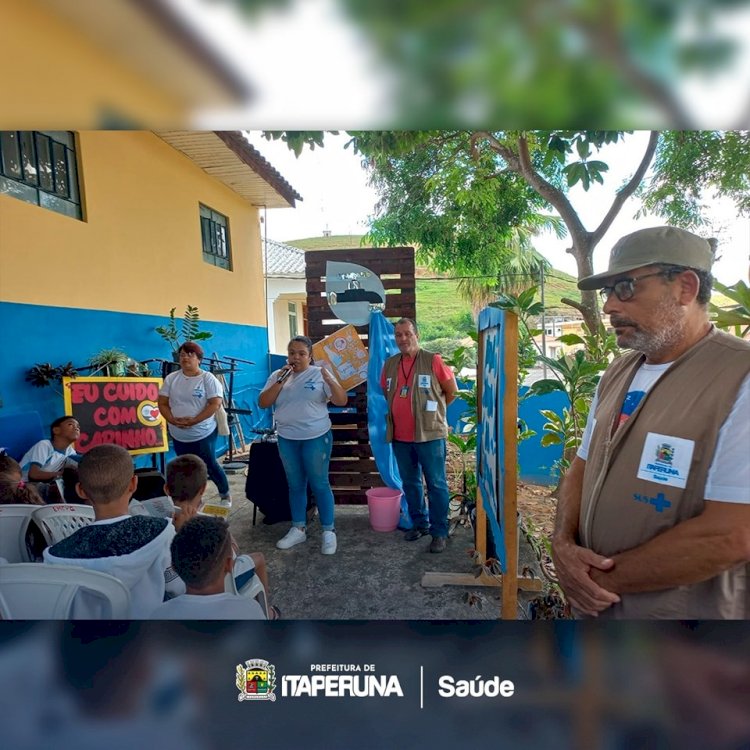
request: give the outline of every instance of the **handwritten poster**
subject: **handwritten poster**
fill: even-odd
[[[115,444],[124,447],[133,455],[138,454],[164,452],[168,450],[166,423],[159,412],[157,401],[162,378],[107,377],[63,378],[65,406],[66,413],[76,418],[81,428],[81,433],[76,445],[78,452],[85,453],[94,446],[102,444]]]

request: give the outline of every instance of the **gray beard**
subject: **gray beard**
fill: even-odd
[[[685,327],[685,319],[681,312],[681,307],[669,298],[665,298],[659,305],[655,311],[653,319],[659,323],[659,328],[655,330],[644,330],[640,328],[635,330],[628,335],[622,346],[641,352],[648,358],[653,358],[661,353],[670,349],[683,338]]]

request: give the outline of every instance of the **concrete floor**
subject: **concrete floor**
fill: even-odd
[[[406,542],[402,531],[383,533],[370,529],[367,506],[337,506],[335,515],[338,546],[336,555],[322,555],[320,551],[321,532],[317,515],[309,526],[307,541],[288,550],[277,550],[274,544],[288,531],[289,523],[263,524],[263,513],[258,510],[256,526],[252,524],[253,504],[244,497],[245,473],[228,474],[233,500],[229,516],[230,528],[242,552],[263,552],[267,561],[271,591],[270,600],[281,609],[283,619],[318,620],[451,620],[499,619],[501,606],[500,588],[449,586],[430,588],[422,587],[422,575],[429,571],[470,574],[473,566],[469,551],[474,546],[473,533],[469,528],[459,527],[449,541],[445,552],[435,555],[428,552],[431,537],[425,536],[414,542]],[[522,536],[519,570],[526,566],[538,571],[535,555]],[[520,594],[518,618],[523,618],[528,595]],[[213,484],[209,481],[208,503],[217,496]],[[472,605],[466,600],[469,593],[479,598],[479,604]]]

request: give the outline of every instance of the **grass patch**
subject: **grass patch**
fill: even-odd
[[[312,250],[322,250],[347,249],[365,247],[371,247],[371,243],[366,243],[362,244],[363,235],[351,234],[353,235],[334,235],[326,237],[317,237],[291,240],[284,243],[305,251]]]

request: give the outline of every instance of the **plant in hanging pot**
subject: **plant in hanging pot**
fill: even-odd
[[[179,330],[175,314],[176,307],[171,309],[169,315],[169,323],[165,326],[156,327],[155,331],[170,345],[173,357],[177,361],[177,351],[182,344],[188,341],[199,341],[206,340],[212,337],[212,333],[199,330],[200,322],[198,307],[188,305],[183,315]]]

